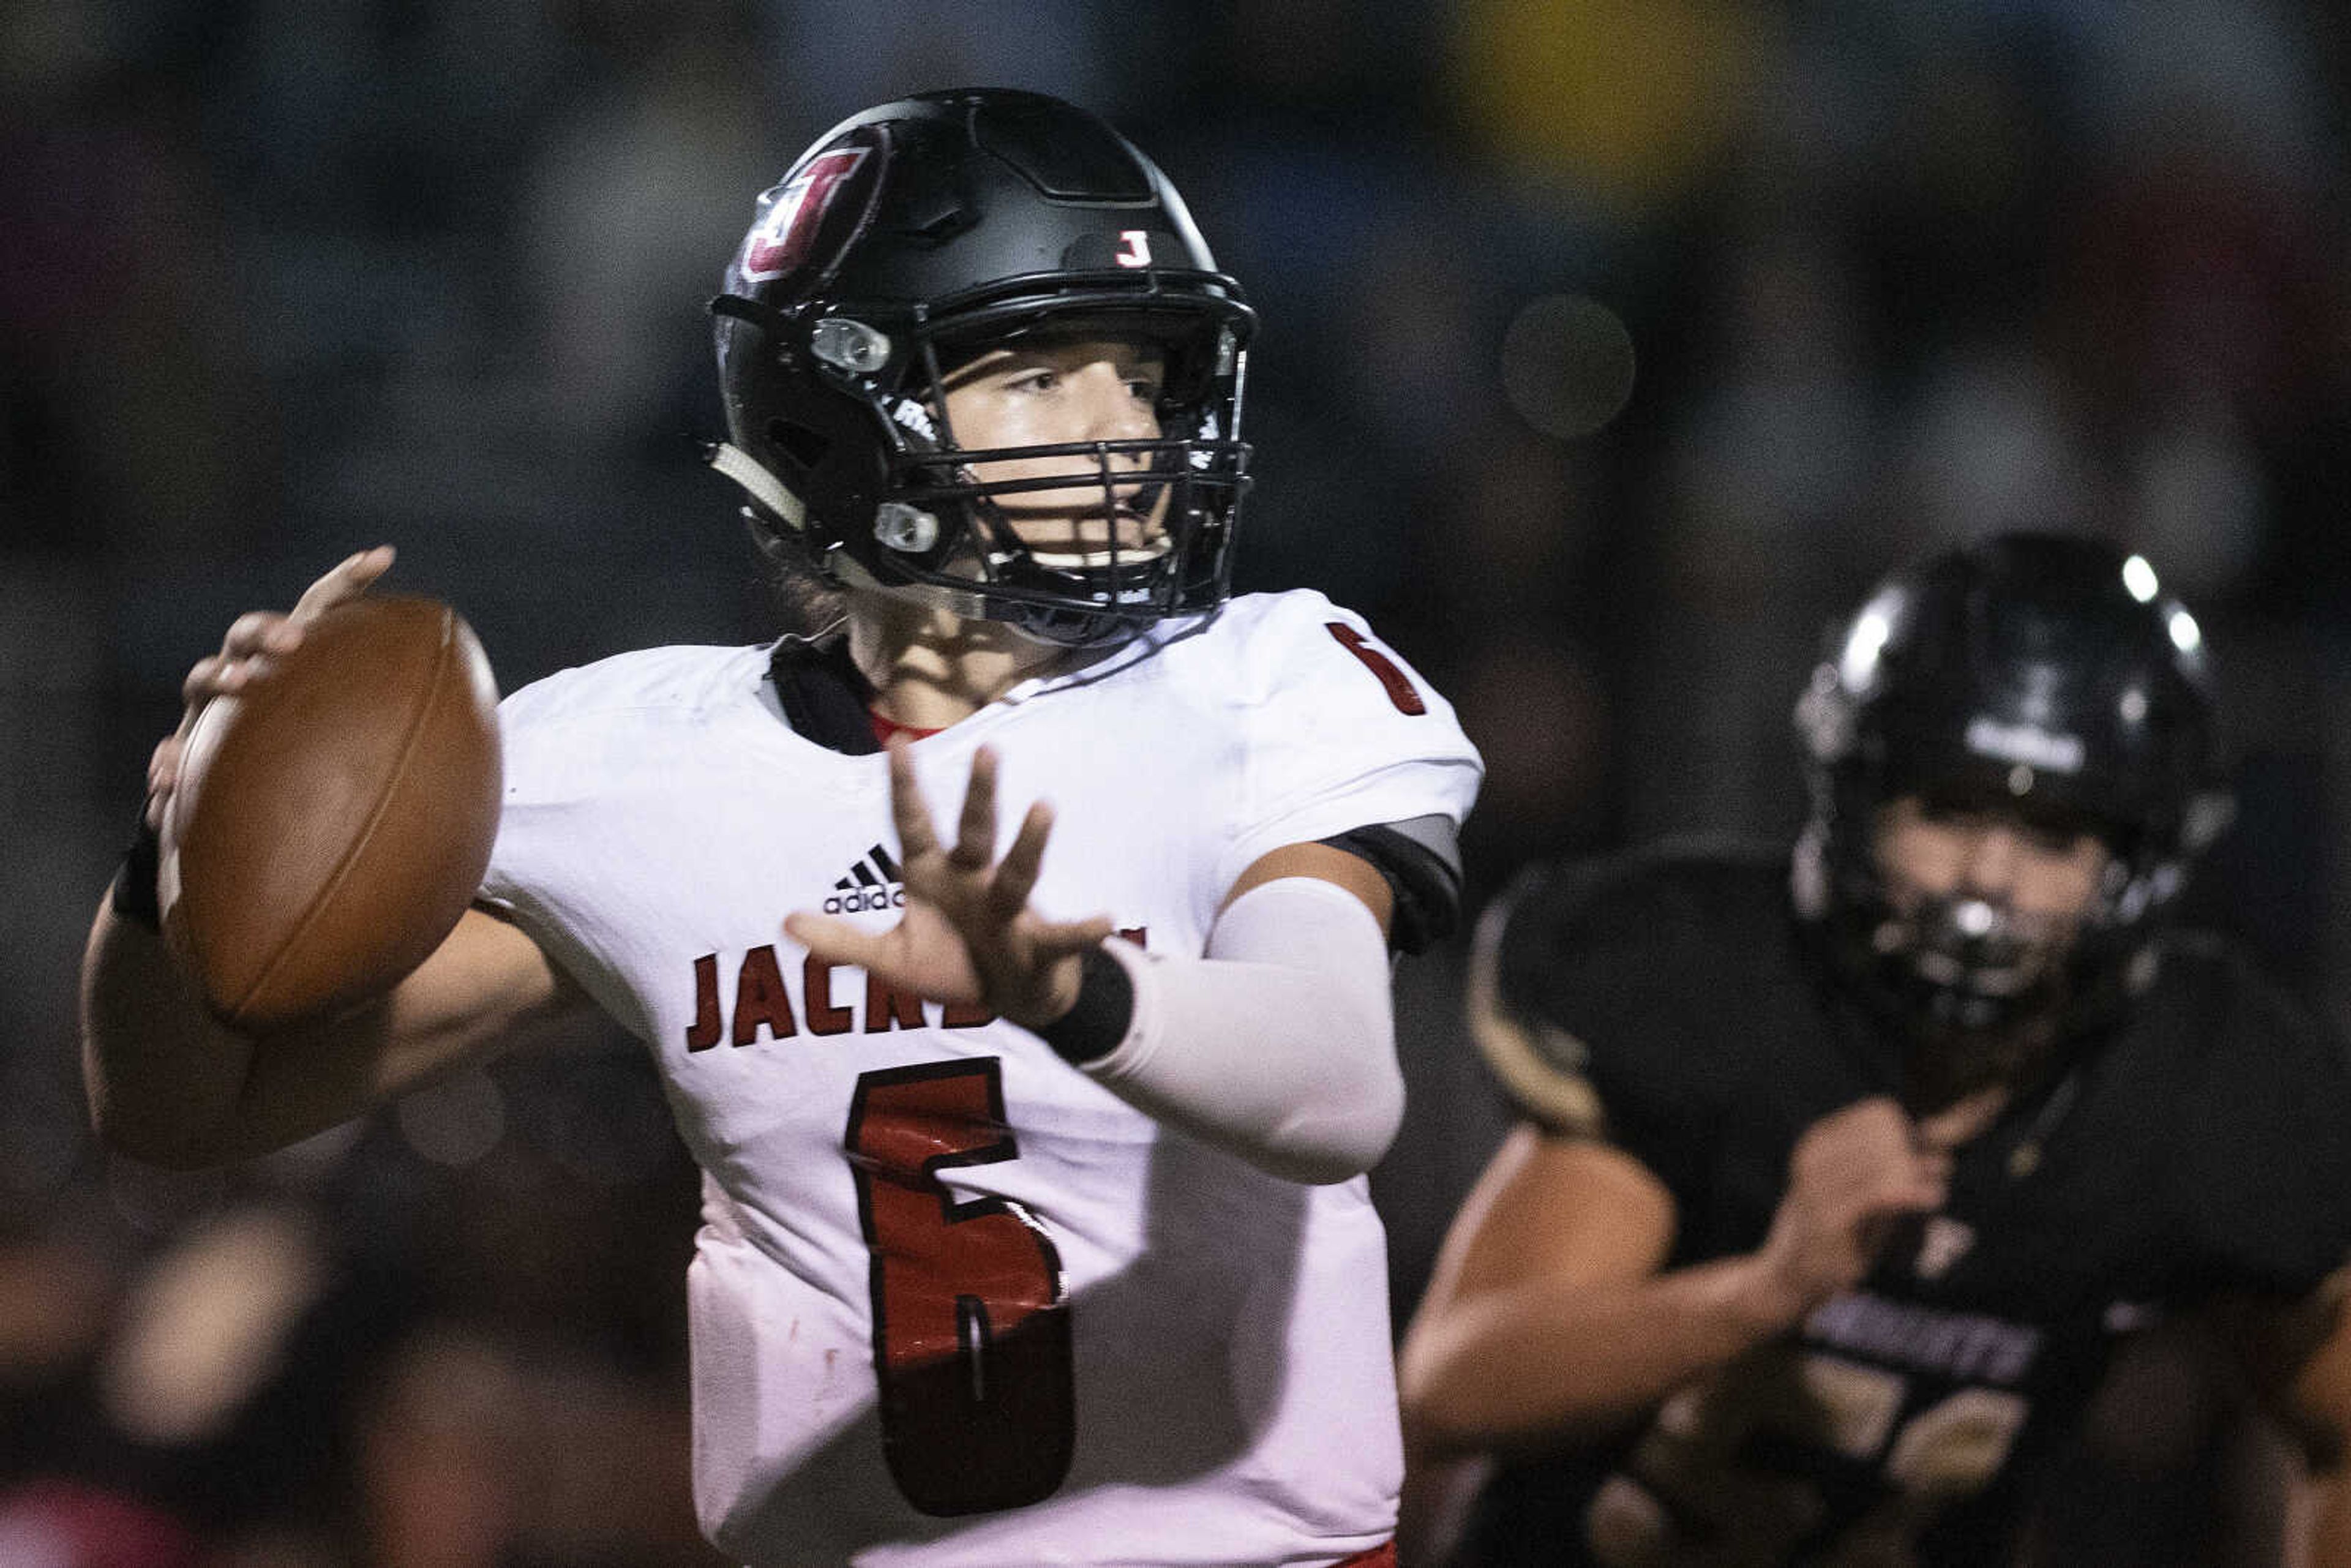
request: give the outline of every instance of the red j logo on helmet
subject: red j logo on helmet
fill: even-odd
[[[742,270],[747,282],[764,282],[781,276],[800,265],[806,258],[824,214],[842,183],[861,166],[869,150],[854,146],[824,152],[809,161],[778,192],[764,221],[747,238]]]

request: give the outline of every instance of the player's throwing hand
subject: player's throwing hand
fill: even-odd
[[[1106,915],[1070,923],[1047,921],[1028,907],[1052,822],[1049,806],[1033,803],[1002,860],[996,859],[998,758],[988,747],[975,752],[955,843],[942,843],[903,740],[888,747],[893,812],[901,844],[901,873],[906,895],[904,917],[889,931],[872,934],[842,918],[798,912],[785,919],[784,931],[826,962],[858,966],[893,986],[943,1003],[981,1003],[1013,1023],[1037,1030],[1064,1016],[1075,1000],[1081,978],[1080,955],[1109,936],[1113,926]]]
[[[301,643],[305,626],[329,610],[358,598],[393,564],[394,548],[385,544],[353,554],[323,574],[304,591],[290,613],[254,611],[239,616],[225,634],[220,652],[196,661],[183,682],[183,715],[177,729],[155,747],[148,768],[146,816],[149,827],[161,830],[165,803],[177,783],[186,739],[204,706],[215,696],[236,694]]]

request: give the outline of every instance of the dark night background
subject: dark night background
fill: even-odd
[[[2351,557],[2337,523],[2346,458],[2346,16],[2320,0],[1240,0],[915,5],[898,0],[13,0],[0,23],[0,1561],[60,1516],[136,1547],[123,1563],[392,1564],[705,1563],[684,1507],[681,1285],[695,1188],[641,1054],[618,1035],[496,1067],[249,1169],[173,1178],[105,1155],[83,1131],[72,998],[79,946],[187,667],[242,609],[281,605],[351,549],[397,542],[396,586],[450,598],[475,623],[507,687],[625,647],[763,638],[770,611],[728,486],[695,460],[718,425],[704,307],[763,186],[836,118],[902,91],[986,81],[1054,91],[1102,112],[1155,155],[1265,317],[1248,412],[1258,478],[1243,536],[1246,587],[1315,586],[1361,611],[1457,705],[1491,773],[1468,842],[1478,902],[1527,858],[1699,829],[1789,832],[1801,807],[1785,720],[1828,618],[1899,559],[2005,526],[2061,526],[2125,540],[2199,612],[2229,695],[2243,809],[2198,899],[2338,1024],[2351,1009]],[[1412,1117],[1374,1186],[1391,1221],[1399,1315],[1503,1119],[1457,1027],[1459,940],[1399,980]]]

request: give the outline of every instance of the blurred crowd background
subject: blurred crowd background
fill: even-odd
[[[249,1169],[178,1177],[110,1158],[86,1135],[74,1051],[78,952],[187,666],[243,609],[280,605],[350,549],[396,542],[394,585],[453,599],[478,629],[506,686],[640,644],[761,640],[772,615],[728,486],[695,460],[718,426],[704,308],[765,183],[841,115],[909,89],[986,82],[1052,91],[1101,111],[1156,155],[1265,317],[1248,413],[1258,477],[1243,536],[1245,587],[1314,586],[1361,610],[1458,705],[1491,771],[1468,848],[1478,904],[1528,859],[1697,831],[1788,834],[1802,811],[1786,717],[1828,619],[1896,561],[2007,526],[2060,526],[2127,540],[2200,612],[2231,704],[2242,810],[2199,897],[2318,1008],[2351,1016],[2351,559],[2337,511],[2351,470],[2345,106],[2351,98],[2351,14],[2318,0],[14,0],[0,8],[0,1563],[300,1568],[705,1563],[686,1508],[681,1274],[695,1187],[638,1048],[602,1035],[455,1083]],[[1412,1118],[1374,1185],[1390,1219],[1398,1322],[1504,1119],[1458,1028],[1459,941],[1400,979]]]

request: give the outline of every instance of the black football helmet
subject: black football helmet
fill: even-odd
[[[2069,1029],[2101,1019],[2153,977],[2152,936],[2194,858],[2227,825],[2231,805],[2220,778],[2210,677],[2199,627],[2143,559],[2087,538],[2014,533],[1936,557],[1884,582],[1832,637],[1794,715],[1810,789],[1811,815],[1794,865],[1799,912],[1822,924],[1843,972],[1881,1012],[1927,1032],[1995,1030],[2053,1009]],[[2113,852],[2104,883],[2083,920],[2052,930],[1967,889],[1949,898],[1895,900],[1875,849],[1876,809],[1907,794],[1960,810],[2001,810],[2060,831],[2095,831]]]
[[[1117,641],[1154,620],[1212,608],[1226,596],[1249,453],[1238,434],[1253,315],[1235,281],[1218,271],[1177,193],[1146,155],[1095,117],[1049,96],[978,88],[924,94],[860,112],[825,134],[765,193],[712,308],[729,441],[712,449],[711,462],[750,492],[755,536],[831,581],[939,603],[966,617],[1006,621],[1045,641],[1078,645]],[[976,450],[960,447],[947,421],[943,373],[993,345],[1061,337],[1138,339],[1165,355],[1159,438]],[[1009,493],[1091,486],[1091,477],[979,481],[973,464],[1073,455],[1087,457],[1102,488],[1101,545],[1039,553],[1025,546],[995,501]],[[1125,496],[1166,494],[1163,539],[1120,548],[1115,484]]]

